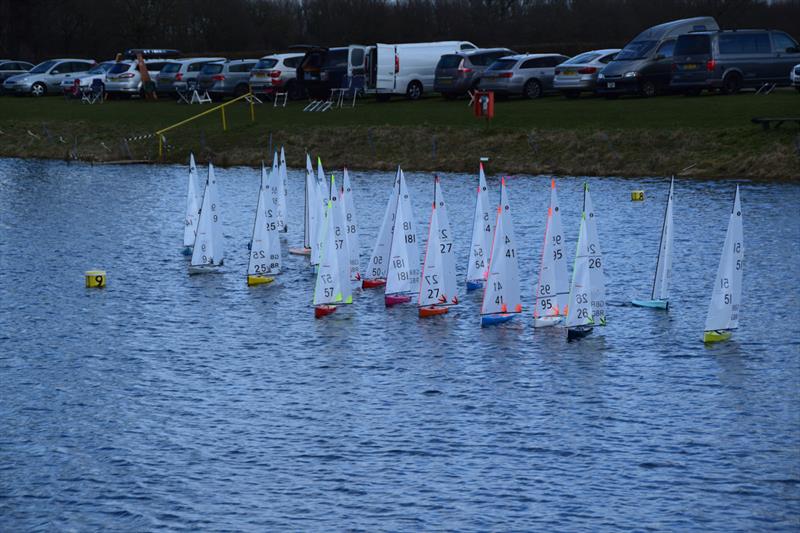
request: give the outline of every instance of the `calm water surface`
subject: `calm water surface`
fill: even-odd
[[[800,343],[797,336],[800,274],[800,186],[741,182],[746,253],[741,327],[731,342],[709,348],[699,342],[736,183],[677,180],[675,257],[670,313],[634,308],[626,302],[649,293],[668,183],[662,179],[590,179],[608,280],[608,326],[582,342],[567,344],[562,329],[531,329],[532,297],[549,195],[547,177],[513,176],[508,183],[521,263],[525,317],[505,327],[479,328],[480,292],[462,296],[463,303],[446,317],[420,321],[411,305],[385,310],[380,291],[359,292],[350,310],[316,321],[310,306],[314,282],[304,258],[285,255],[286,271],[277,286],[246,287],[244,273],[259,176],[247,168],[218,169],[227,253],[224,274],[188,277],[186,259],[180,255],[187,172],[182,167],[98,166],[0,159],[0,530],[234,530],[257,531],[314,530],[722,531],[797,530],[800,526]],[[352,172],[366,264],[391,187],[392,174]],[[464,283],[476,176],[446,174],[442,178]],[[583,178],[562,178],[558,183],[570,251],[577,236]],[[432,175],[407,173],[420,240],[426,237]],[[284,248],[302,243],[302,173],[290,170],[290,232]],[[84,289],[83,270],[107,269],[108,289]],[[630,203],[631,189],[645,189],[645,203]],[[498,196],[499,179],[489,178],[493,199]]]

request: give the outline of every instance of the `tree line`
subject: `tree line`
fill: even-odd
[[[472,41],[479,46],[505,46],[518,51],[539,51],[572,54],[594,47],[620,47],[643,29],[667,20],[702,15],[714,16],[722,28],[779,28],[800,39],[800,0],[565,0],[106,0],[97,3],[86,0],[0,0],[0,56],[38,61],[50,57],[89,57],[100,61],[128,48],[176,48],[188,54],[220,53],[230,57],[253,57],[284,49],[295,44],[335,45],[413,42],[456,39]]]

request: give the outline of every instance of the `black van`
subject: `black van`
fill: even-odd
[[[644,96],[653,96],[670,87],[670,83],[673,51],[676,39],[680,35],[694,31],[719,30],[718,25],[713,17],[696,17],[668,22],[653,27],[641,33],[623,48],[611,62],[598,74],[596,91],[611,98],[624,94],[638,94]]]
[[[330,94],[330,89],[335,88],[346,87],[348,82],[348,69],[349,47],[339,47],[333,48],[315,47],[308,50],[297,68],[297,83],[301,88],[305,89],[312,98],[327,98]]]
[[[794,39],[782,31],[758,30],[726,30],[711,32],[699,32],[680,36],[676,43],[672,68],[671,87],[687,94],[698,94],[704,89],[719,89],[726,94],[734,94],[744,87],[757,88],[766,83],[786,86],[790,84],[790,73],[793,66],[800,62],[800,48]]]

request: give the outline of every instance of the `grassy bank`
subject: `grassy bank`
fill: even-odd
[[[768,132],[749,122],[755,116],[800,116],[800,94],[786,89],[762,98],[749,93],[729,97],[715,96],[607,100],[594,98],[572,100],[552,96],[538,101],[509,100],[496,103],[496,118],[489,124],[473,118],[465,100],[452,102],[433,97],[417,102],[401,100],[386,103],[364,100],[357,107],[321,113],[302,113],[303,104],[292,101],[286,109],[267,104],[256,107],[256,123],[250,122],[248,105],[236,103],[227,108],[228,131],[223,133],[218,112],[167,133],[166,161],[184,162],[190,150],[221,165],[256,164],[264,157],[271,137],[273,146],[285,144],[290,165],[302,167],[305,150],[321,155],[329,167],[390,169],[399,163],[411,170],[474,171],[479,156],[490,156],[493,171],[508,173],[543,173],[585,175],[668,175],[690,165],[696,165],[686,174],[706,178],[738,177],[765,180],[800,181],[800,130],[791,124]],[[156,138],[136,139],[209,108],[168,102],[113,101],[91,106],[52,97],[40,99],[0,97],[0,156],[76,158],[97,161],[158,159]]]

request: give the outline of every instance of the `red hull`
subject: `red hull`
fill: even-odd
[[[330,305],[321,305],[314,308],[315,316],[317,319],[331,314],[336,311],[336,306]]]
[[[362,289],[378,288],[386,285],[386,279],[364,279],[362,282]]]
[[[400,304],[407,303],[411,301],[411,296],[405,295],[385,295],[385,306],[389,307]]]
[[[440,307],[431,306],[427,307],[423,307],[419,308],[419,317],[424,318],[442,315],[448,313],[449,309],[448,307]]]

